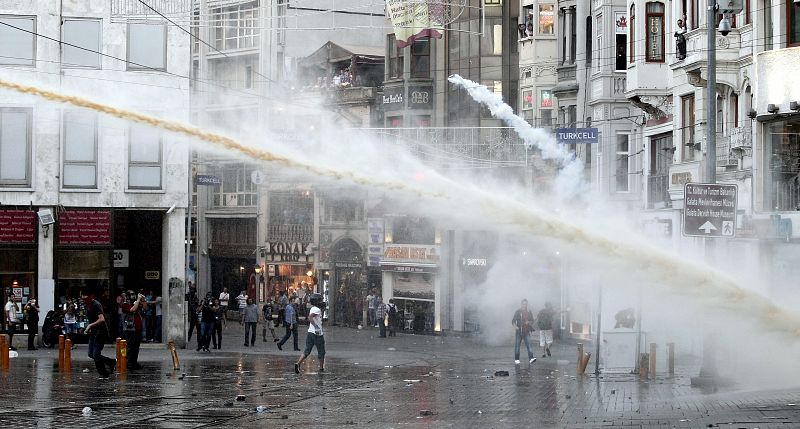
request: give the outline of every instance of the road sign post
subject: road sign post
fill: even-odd
[[[735,237],[737,200],[738,190],[736,185],[687,183],[684,190],[685,201],[683,215],[683,236],[712,237],[720,237],[731,238]]]

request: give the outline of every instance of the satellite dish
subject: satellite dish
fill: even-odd
[[[264,182],[266,175],[262,171],[258,170],[254,170],[251,174],[251,181],[256,185],[260,185]]]

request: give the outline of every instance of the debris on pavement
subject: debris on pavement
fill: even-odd
[[[236,396],[236,401],[244,401],[246,398],[246,396],[241,394]]]
[[[419,414],[422,416],[430,416],[434,414],[431,410],[420,410]]]
[[[268,408],[264,406],[259,406],[255,408],[256,413],[261,413],[270,412]]]
[[[84,417],[88,417],[92,415],[93,411],[90,407],[85,407],[82,409],[82,413]]]
[[[494,375],[497,376],[509,376],[509,372],[504,370],[497,370],[499,371],[495,371]]]

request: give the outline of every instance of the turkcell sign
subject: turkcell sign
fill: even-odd
[[[726,184],[713,184],[685,183],[685,198],[683,218],[683,232],[685,236],[708,237],[722,237],[731,238],[735,237],[736,228],[737,186]]]
[[[596,144],[600,141],[598,137],[599,133],[597,128],[558,128],[556,131],[556,139],[558,144]]]
[[[220,186],[222,183],[221,178],[211,175],[195,175],[195,184],[199,186]]]

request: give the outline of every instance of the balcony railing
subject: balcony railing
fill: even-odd
[[[272,242],[282,242],[305,243],[309,243],[313,242],[313,225],[307,224],[269,224],[267,228],[267,241]]]
[[[654,208],[656,209],[669,207],[671,205],[671,201],[668,190],[669,188],[669,175],[664,174],[662,175],[651,175],[648,179],[648,208]]]

